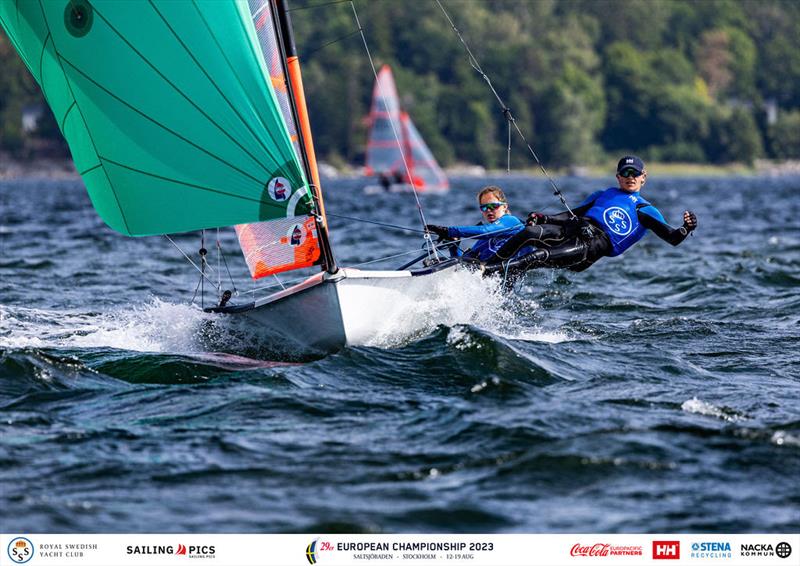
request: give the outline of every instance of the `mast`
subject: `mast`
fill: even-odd
[[[272,0],[279,23],[278,29],[279,43],[284,53],[287,71],[288,87],[291,94],[292,109],[296,116],[299,126],[300,146],[304,155],[304,166],[306,174],[311,181],[311,191],[317,210],[316,220],[321,250],[324,262],[324,270],[330,273],[335,273],[338,269],[331,247],[330,243],[318,169],[300,69],[300,65],[294,38],[289,11],[288,0]]]

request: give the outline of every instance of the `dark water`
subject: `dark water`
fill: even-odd
[[[90,207],[80,182],[30,181],[0,183],[0,531],[11,532],[475,532],[546,532],[799,531],[800,515],[800,179],[655,179],[644,192],[674,223],[689,205],[701,220],[696,235],[675,249],[650,235],[622,258],[603,260],[586,273],[530,274],[515,296],[503,299],[489,282],[461,274],[436,302],[415,305],[404,319],[389,321],[372,342],[311,363],[276,363],[253,359],[251,349],[189,303],[198,280],[191,267],[164,238],[127,239],[106,229]],[[357,181],[328,182],[328,209],[334,213],[418,226],[409,195],[362,196]],[[352,264],[418,248],[419,237],[331,219],[340,262]],[[430,223],[477,222],[474,193],[487,179],[456,179],[451,196],[423,199]],[[520,214],[533,207],[558,204],[541,180],[501,178]],[[563,179],[562,186],[573,202],[611,180]],[[242,264],[227,233],[222,236],[233,272],[241,276]],[[196,236],[178,238],[182,248],[197,250]],[[378,266],[402,264],[406,256]]]

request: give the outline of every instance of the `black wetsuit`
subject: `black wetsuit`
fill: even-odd
[[[513,236],[486,262],[488,273],[501,271],[507,274],[520,274],[528,269],[540,267],[565,268],[574,271],[584,271],[601,257],[618,255],[643,236],[646,230],[651,230],[660,238],[675,246],[684,240],[690,231],[684,226],[676,229],[667,224],[658,210],[645,201],[633,205],[636,214],[635,229],[632,233],[633,241],[626,244],[620,244],[619,232],[614,227],[604,226],[597,219],[585,215],[591,210],[593,215],[597,217],[595,205],[599,198],[613,189],[607,189],[593,194],[572,211],[577,218],[573,218],[569,212],[544,217],[543,222],[528,226]],[[527,245],[537,247],[535,251],[520,258],[514,258],[515,253],[522,247]],[[631,226],[624,234],[631,233]]]

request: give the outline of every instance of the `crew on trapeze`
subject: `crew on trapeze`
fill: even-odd
[[[603,256],[619,256],[637,242],[650,230],[665,241],[676,247],[697,227],[697,219],[694,213],[688,210],[683,213],[683,225],[676,229],[667,224],[659,210],[639,194],[648,177],[643,161],[635,156],[625,156],[618,163],[616,176],[619,186],[593,192],[574,210],[553,215],[531,212],[525,225],[518,217],[509,214],[507,200],[499,187],[488,187],[479,192],[478,199],[485,221],[476,226],[449,226],[426,225],[426,229],[443,239],[476,238],[474,245],[464,253],[464,257],[476,259],[481,262],[485,274],[501,272],[514,277],[531,268],[563,268],[582,272]]]

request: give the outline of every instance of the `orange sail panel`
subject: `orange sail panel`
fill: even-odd
[[[315,220],[313,217],[295,217],[267,222],[239,225],[236,230],[248,266],[254,279],[313,265],[319,258],[320,252]]]
[[[292,206],[287,208],[287,218],[251,224],[237,225],[235,229],[247,264],[254,279],[319,264],[321,257],[320,245],[313,215],[291,216]],[[286,125],[298,160],[304,161],[298,138],[298,129],[291,107],[284,66],[276,35],[276,20],[270,0],[249,0],[250,11],[262,51],[267,74],[267,81],[273,90]],[[277,178],[271,181],[268,190],[271,197],[278,202],[291,198],[292,190],[285,179]]]

